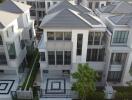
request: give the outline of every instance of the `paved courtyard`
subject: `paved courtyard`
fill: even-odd
[[[15,80],[0,80],[0,94],[9,94],[10,90],[11,90]]]
[[[65,86],[65,79],[63,78],[48,78],[47,81],[45,93],[48,94],[65,94],[66,91],[64,90],[66,89]]]

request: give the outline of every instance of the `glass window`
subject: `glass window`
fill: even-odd
[[[91,49],[87,49],[87,56],[86,61],[90,61],[91,59]]]
[[[0,64],[7,64],[7,62],[5,54],[1,53],[0,54]]]
[[[50,2],[47,3],[49,9],[50,6]]]
[[[64,32],[64,40],[71,40],[72,33],[70,32]]]
[[[93,45],[94,33],[95,32],[89,32],[88,41],[88,45]]]
[[[63,40],[63,32],[56,32],[56,40]]]
[[[92,49],[92,61],[97,61],[97,60],[98,54],[97,56],[98,52],[98,49]]]
[[[63,65],[63,51],[56,51],[56,64],[59,65]]]
[[[55,65],[55,52],[53,51],[48,51],[48,64],[51,65]]]
[[[71,63],[71,51],[65,51],[64,54],[64,64],[66,65],[70,65]]]
[[[96,2],[95,4],[95,8],[98,8],[99,6],[99,2]]]
[[[82,53],[82,44],[83,38],[83,34],[78,34],[77,37],[77,55],[81,55]]]
[[[88,8],[92,9],[92,2],[89,2],[89,7]]]
[[[40,58],[41,56],[41,61],[45,61],[45,52],[41,52],[40,55],[41,55]]]
[[[115,31],[113,38],[113,43],[127,43],[128,36],[129,32],[127,31]]]
[[[47,40],[54,40],[54,32],[47,32]]]
[[[99,45],[100,43],[101,33],[99,32],[95,32],[94,43],[94,45]]]
[[[14,43],[7,43],[6,46],[7,44],[7,48],[10,60],[11,59],[15,59],[16,58],[16,54],[15,45]]]
[[[103,61],[104,59],[105,49],[99,49],[99,52],[98,61]]]

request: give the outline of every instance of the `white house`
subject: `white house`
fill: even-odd
[[[108,5],[111,4],[112,0],[79,0],[81,5],[82,5],[91,9],[94,10],[98,8],[100,8]]]
[[[101,78],[97,83],[97,85],[104,85],[107,81],[112,85],[126,85],[126,82],[130,80],[128,77],[132,59],[131,36],[131,22],[132,16],[131,14],[127,15],[119,15],[112,17],[111,16],[107,18],[106,25],[96,16],[91,13],[89,9],[87,9],[82,6],[73,5],[67,1],[63,1],[56,6],[55,6],[46,13],[48,13],[43,20],[40,26],[43,30],[43,35],[39,44],[39,51],[41,55],[40,63],[41,81],[42,96],[51,97],[62,97],[71,94],[67,91],[72,88],[70,87],[74,81],[70,75],[77,70],[77,65],[81,63],[88,63],[92,68],[98,72]],[[62,95],[63,91],[66,93]]]
[[[75,81],[71,78],[70,74],[76,71],[77,69],[77,65],[80,63],[89,63],[90,66],[98,72],[101,78],[98,83],[98,85],[103,84],[104,82],[104,76],[106,69],[106,61],[105,63],[106,55],[106,49],[105,51],[106,45],[105,38],[108,34],[106,31],[106,27],[100,19],[92,14],[89,9],[86,8],[80,5],[73,5],[69,2],[67,1],[63,1],[56,6],[55,6],[47,12],[49,14],[44,17],[44,18],[40,26],[43,30],[43,35],[39,44],[39,51],[41,55],[40,63],[41,81],[42,96],[46,97],[47,96],[55,97],[70,95],[69,89],[71,89],[72,82]],[[61,93],[66,93],[62,95]]]
[[[26,66],[26,60],[27,48],[25,47],[31,47],[33,43],[34,39],[34,21],[30,19],[30,13],[29,15],[30,6],[16,2],[12,0],[5,0],[4,2],[0,4],[0,74],[5,76],[8,75],[13,75],[17,77],[19,80],[19,77],[20,73],[24,73],[24,69]]]
[[[100,16],[101,20],[105,22],[105,18],[110,16],[117,15],[128,14],[132,13],[132,5],[127,2],[123,1],[119,2],[114,2],[111,4],[105,7],[100,8],[96,9],[95,8],[95,13],[99,18]]]

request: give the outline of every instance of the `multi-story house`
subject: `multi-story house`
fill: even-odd
[[[109,62],[108,78],[106,79],[109,81],[113,81],[117,82],[118,81],[124,84],[128,81],[131,81],[132,79],[129,72],[132,61],[132,43],[131,39],[132,35],[132,28],[131,30],[132,24],[132,14],[125,14],[127,15],[122,14],[124,15],[119,15],[111,16],[106,18],[106,24],[108,28],[108,30],[111,36],[109,39],[110,39],[110,42],[107,49],[109,51],[107,51],[110,57]]]
[[[80,4],[93,10],[95,10],[95,9],[103,7],[108,5],[111,4],[112,0],[80,0]]]
[[[30,9],[30,12],[31,18],[35,20],[35,24],[34,22],[36,30],[36,35],[39,40],[42,34],[42,31],[39,27],[40,24],[43,18],[46,14],[49,9],[54,5],[60,2],[61,1],[63,0],[15,0],[23,3],[25,3],[32,6]],[[74,2],[74,0],[70,0],[68,1]]]
[[[30,47],[33,45],[34,37],[34,24],[33,20],[30,19],[30,13],[29,15],[30,6],[16,2],[12,0],[5,0],[4,2],[0,4],[0,74],[5,76],[8,75],[13,75],[17,77],[19,80],[19,75],[24,72],[24,67],[25,69],[27,60],[26,62],[27,48],[25,47]]]
[[[111,83],[111,85],[126,85],[126,82],[129,81],[128,77],[132,59],[131,36],[131,20],[132,16],[131,14],[124,16],[120,16],[108,17],[105,25],[98,17],[93,15],[88,11],[81,10],[85,7],[82,7],[78,11],[78,8],[67,1],[65,1],[49,10],[48,14],[43,20],[40,26],[43,30],[43,36],[39,44],[39,51],[41,55],[40,63],[41,83],[41,87],[44,91],[42,89],[42,95],[47,96],[63,96],[69,94],[68,89],[71,89],[72,82],[75,82],[70,75],[77,70],[78,63],[88,63],[90,66],[92,68],[98,72],[101,78],[98,80],[97,85],[103,85],[107,82]]]
[[[44,97],[49,96],[64,96],[68,94],[69,93],[70,94],[67,89],[71,89],[72,82],[75,81],[71,78],[70,74],[76,71],[79,63],[89,63],[90,66],[98,72],[101,78],[98,83],[99,86],[102,82],[103,84],[105,68],[106,67],[105,60],[106,53],[105,52],[105,37],[107,33],[106,31],[106,27],[101,20],[97,17],[92,15],[89,9],[85,8],[82,6],[73,5],[67,1],[65,1],[61,2],[61,3],[49,10],[48,15],[46,15],[42,22],[40,26],[43,30],[43,35],[40,41],[39,46],[39,51],[41,55],[40,63],[41,83],[41,88],[44,89],[42,93],[42,97],[44,94]]]
[[[99,17],[101,18],[101,20],[105,22],[105,18],[110,16],[117,15],[128,14],[132,13],[132,5],[127,2],[123,1],[119,2],[114,2],[111,4],[105,7],[99,8],[95,10],[95,14]]]

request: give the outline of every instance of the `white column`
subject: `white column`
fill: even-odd
[[[82,61],[80,62],[85,63],[86,63],[87,50],[88,44],[88,31],[84,31],[83,34],[82,49],[82,55],[81,59]]]
[[[122,83],[125,84],[127,80],[128,82],[129,78],[128,80],[129,76],[128,78],[129,75],[129,72],[132,61],[132,52],[130,53],[129,53],[125,66],[123,73],[122,79]]]
[[[40,68],[40,72],[41,78],[41,82],[43,82],[43,69]]]

